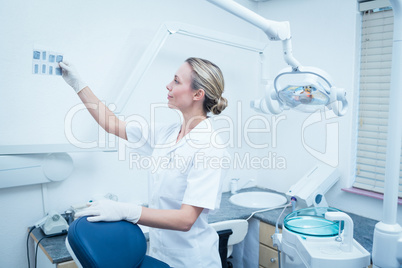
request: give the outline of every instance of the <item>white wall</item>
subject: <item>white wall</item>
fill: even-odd
[[[71,109],[80,102],[71,88],[59,77],[35,76],[31,74],[33,48],[42,48],[64,53],[66,59],[74,63],[81,75],[102,101],[113,103],[118,92],[161,24],[166,21],[178,21],[255,40],[260,38],[259,30],[226,13],[205,1],[194,0],[152,1],[66,1],[12,1],[0,0],[0,34],[6,42],[2,42],[0,84],[0,126],[0,145],[60,143],[65,143],[65,118]],[[95,195],[110,193],[117,194],[122,201],[147,202],[147,172],[143,169],[130,168],[126,153],[92,153],[71,153],[75,167],[73,174],[65,181],[54,183],[0,189],[0,211],[3,219],[0,223],[0,267],[26,267],[25,245],[27,230],[49,210],[64,211],[72,204],[85,202]],[[224,96],[228,98],[230,105],[223,114],[233,121],[236,128],[254,113],[248,107],[251,99],[257,97],[259,68],[258,54],[190,38],[174,36],[167,41],[139,87],[135,91],[121,115],[125,118],[137,112],[149,123],[151,113],[150,104],[166,103],[166,84],[170,82],[176,70],[188,56],[206,57],[220,66],[225,76],[226,88]],[[77,139],[91,141],[104,138],[104,133],[98,130],[93,120],[86,111],[80,111],[66,128],[72,129]],[[178,114],[165,108],[155,110],[157,121],[179,121]],[[228,178],[236,176],[242,178],[256,177],[255,170],[231,170]],[[236,140],[229,149],[232,153],[249,151],[248,146],[238,146],[238,136],[230,137],[226,138]],[[257,4],[244,0],[238,2],[255,9]],[[227,122],[216,122],[217,126],[227,127]],[[241,111],[237,110],[239,106],[247,107]]]
[[[0,144],[42,144],[48,142],[64,142],[64,119],[71,108],[80,103],[78,98],[60,77],[32,77],[31,72],[31,53],[37,44],[64,53],[77,67],[80,73],[100,99],[112,103],[118,91],[163,21],[179,21],[256,40],[266,40],[259,30],[204,1],[194,0],[120,1],[112,3],[105,1],[37,1],[33,2],[0,0],[0,35],[8,42],[2,42],[1,69],[0,78],[0,123],[1,127]],[[165,87],[180,64],[188,56],[202,56],[216,62],[223,70],[226,82],[226,95],[230,105],[222,114],[234,122],[234,135],[225,138],[234,141],[228,150],[234,155],[264,158],[272,165],[268,169],[238,168],[230,171],[228,178],[239,177],[242,185],[250,178],[257,178],[258,185],[284,192],[317,161],[301,144],[302,126],[309,115],[291,112],[275,117],[268,116],[258,117],[249,108],[249,101],[262,95],[262,90],[258,85],[259,70],[258,58],[255,54],[175,36],[167,42],[147,74],[142,84],[136,89],[123,112],[124,117],[137,112],[150,121],[150,104],[164,103],[166,95]],[[51,209],[62,212],[72,204],[85,202],[94,195],[111,192],[118,195],[122,201],[147,202],[147,186],[146,171],[130,168],[128,159],[120,159],[118,153],[99,153],[72,153],[76,169],[71,177],[62,182],[28,186],[0,189],[0,211],[3,219],[0,223],[0,267],[22,267],[26,266],[25,253],[26,229]],[[303,65],[319,67],[331,74],[337,86],[346,88],[351,104],[355,95],[355,87],[358,71],[355,65],[358,15],[355,1],[285,0],[273,0],[259,4],[245,0],[237,1],[273,20],[289,20],[292,30],[294,55]],[[339,128],[339,167],[343,179],[329,192],[327,197],[331,206],[376,219],[381,219],[381,201],[345,193],[340,188],[350,185],[352,171],[353,109],[344,118],[334,118],[306,127],[304,134],[308,145],[319,151],[325,151],[326,126],[330,124]],[[71,125],[78,138],[91,140],[102,137],[88,113],[81,111]],[[269,71],[268,76],[272,79],[278,71],[284,67],[281,44],[270,42],[268,51]],[[243,132],[251,118],[250,127],[265,127],[262,118],[270,125],[265,134],[250,133],[247,141]],[[160,107],[156,112],[157,120],[178,120],[178,114]],[[255,144],[267,144],[268,148],[255,150]],[[227,122],[217,122],[216,126],[227,127]],[[402,213],[399,207],[399,223]]]
[[[346,88],[350,108],[346,116],[339,118],[330,117],[326,120],[306,126],[303,133],[303,125],[312,115],[293,112],[285,112],[286,118],[278,124],[277,143],[277,148],[270,147],[268,151],[276,152],[278,156],[286,158],[287,169],[272,169],[260,170],[258,184],[263,187],[271,188],[284,193],[305,174],[318,161],[324,161],[326,152],[332,160],[334,156],[339,155],[339,162],[338,167],[342,175],[341,180],[328,192],[327,197],[329,205],[353,213],[378,220],[382,219],[382,201],[341,191],[342,187],[350,187],[353,181],[354,169],[354,143],[356,125],[352,124],[356,114],[355,99],[357,95],[359,74],[358,57],[360,31],[359,33],[360,17],[358,12],[357,1],[345,0],[337,1],[307,0],[303,1],[293,0],[272,0],[259,4],[258,12],[266,18],[281,21],[289,20],[292,34],[293,54],[302,65],[318,67],[330,74],[336,86]],[[281,54],[282,49],[280,44],[274,44],[269,48],[270,74],[271,80],[285,65]],[[327,125],[338,129],[339,139],[326,140],[327,135],[326,130]],[[331,153],[325,151],[327,145],[331,144],[339,142],[339,148]],[[324,154],[317,159],[308,150],[308,146]],[[398,222],[402,224],[402,206],[398,207]],[[302,145],[302,134],[306,140],[307,147]]]

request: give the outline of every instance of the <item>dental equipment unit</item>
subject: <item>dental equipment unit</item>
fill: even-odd
[[[280,73],[271,84],[266,87],[264,98],[251,102],[251,107],[260,112],[277,114],[288,108],[292,108],[306,112],[311,112],[317,104],[325,105],[337,115],[342,116],[346,113],[348,105],[345,90],[334,87],[328,76],[321,71],[300,66],[299,62],[292,56],[291,37],[288,22],[277,22],[268,20],[231,0],[207,0],[210,2],[250,23],[264,31],[270,40],[279,40],[283,41],[284,59],[291,66]],[[400,103],[402,99],[402,78],[400,74],[402,70],[402,0],[390,0],[394,14],[393,50],[389,111],[387,146],[386,155],[385,180],[383,210],[383,220],[376,225],[374,232],[372,259],[374,268],[399,268],[402,264],[402,228],[397,222],[397,206],[399,183],[402,125],[402,107]],[[327,211],[329,213],[321,213],[320,219],[349,221],[343,216],[339,217],[338,212]],[[311,239],[311,248],[318,248],[324,240],[315,240],[313,235]],[[345,225],[348,234],[352,229],[350,223]],[[359,267],[364,261],[359,261],[358,265],[350,267]],[[312,264],[312,267],[324,267],[320,265]],[[307,240],[298,238],[299,243]],[[283,83],[279,80],[283,78],[287,78]],[[289,239],[284,234],[283,240]],[[350,243],[342,249],[349,248]],[[340,267],[327,265],[325,267]],[[299,81],[297,75],[302,76]],[[299,254],[295,250],[293,254]],[[293,82],[288,79],[295,79]],[[286,232],[286,222],[284,232]]]
[[[281,267],[303,268],[306,267],[319,268],[323,267],[330,268],[336,268],[340,267],[347,268],[358,268],[367,267],[370,263],[370,253],[366,250],[357,242],[353,238],[353,221],[347,214],[334,208],[326,207],[310,207],[292,212],[285,217],[282,232],[282,234],[275,233],[273,243],[281,253]]]
[[[334,86],[328,74],[316,68],[302,66],[293,56],[292,49],[290,28],[289,21],[279,22],[268,20],[261,16],[244,7],[232,0],[208,0],[208,1],[230,13],[239,17],[259,28],[268,36],[269,40],[276,41],[282,41],[283,45],[283,53],[285,61],[290,67],[286,68],[279,73],[275,79],[273,84],[266,85],[264,98],[257,100],[251,102],[251,107],[260,112],[267,113],[278,114],[285,110],[291,108],[303,112],[314,112],[324,106],[331,110],[338,116],[344,116],[348,107],[345,90]]]
[[[353,239],[353,222],[349,215],[339,210],[329,207],[324,196],[329,189],[339,180],[340,174],[338,170],[322,163],[317,163],[314,167],[303,176],[295,185],[291,186],[286,195],[288,199],[296,201],[298,210],[292,209],[292,213],[288,214],[285,218],[283,224],[282,233],[279,233],[278,226],[273,237],[273,243],[278,249],[278,259],[281,267],[301,268],[306,267],[323,267],[332,268],[341,267],[348,268],[367,267],[370,263],[370,254],[358,242]],[[277,226],[281,217],[279,217],[276,226]]]
[[[296,198],[297,204],[297,208],[305,208],[314,205],[314,206],[327,207],[328,205],[325,199],[324,194],[339,180],[340,174],[339,170],[319,162],[297,182],[297,183],[290,187],[286,195],[289,201],[292,197]]]

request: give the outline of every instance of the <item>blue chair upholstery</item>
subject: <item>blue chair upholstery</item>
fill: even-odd
[[[136,267],[141,268],[168,268],[168,265],[158,260],[146,255],[146,240],[144,235],[140,228],[136,225],[126,221],[110,222],[88,222],[85,216],[73,221],[69,228],[66,243],[68,248],[70,247],[74,254],[71,255],[76,258],[82,267],[87,268],[91,268],[128,267],[132,268]]]

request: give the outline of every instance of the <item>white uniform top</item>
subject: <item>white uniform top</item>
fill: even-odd
[[[215,144],[222,144],[212,128],[210,119],[206,119],[199,124],[177,143],[176,141],[181,128],[180,124],[157,128],[145,140],[140,126],[128,123],[126,129],[128,142],[134,142],[143,141],[143,145],[135,150],[148,157],[152,157],[157,165],[150,174],[149,185],[149,207],[157,209],[180,209],[182,204],[186,204],[204,208],[200,215],[188,232],[151,228],[149,233],[150,243],[150,255],[176,268],[197,267],[206,267],[210,268],[221,267],[221,262],[218,249],[219,241],[217,233],[208,223],[208,211],[219,208],[221,197],[221,186],[226,170],[219,161],[230,156],[224,148],[216,148]]]

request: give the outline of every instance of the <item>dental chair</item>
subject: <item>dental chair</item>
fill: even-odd
[[[232,220],[222,221],[209,224],[215,229],[219,236],[219,252],[222,264],[222,268],[230,268],[234,266],[227,260],[232,254],[234,245],[239,243],[243,241],[248,231],[248,224],[247,220],[238,219],[236,220]]]
[[[66,241],[67,248],[70,254],[79,268],[108,268],[117,267],[122,268],[127,267],[134,268],[169,268],[169,265],[156,259],[146,255],[147,246],[145,237],[140,228],[136,225],[126,221],[108,222],[88,222],[86,217],[81,217],[76,220],[70,225]]]

